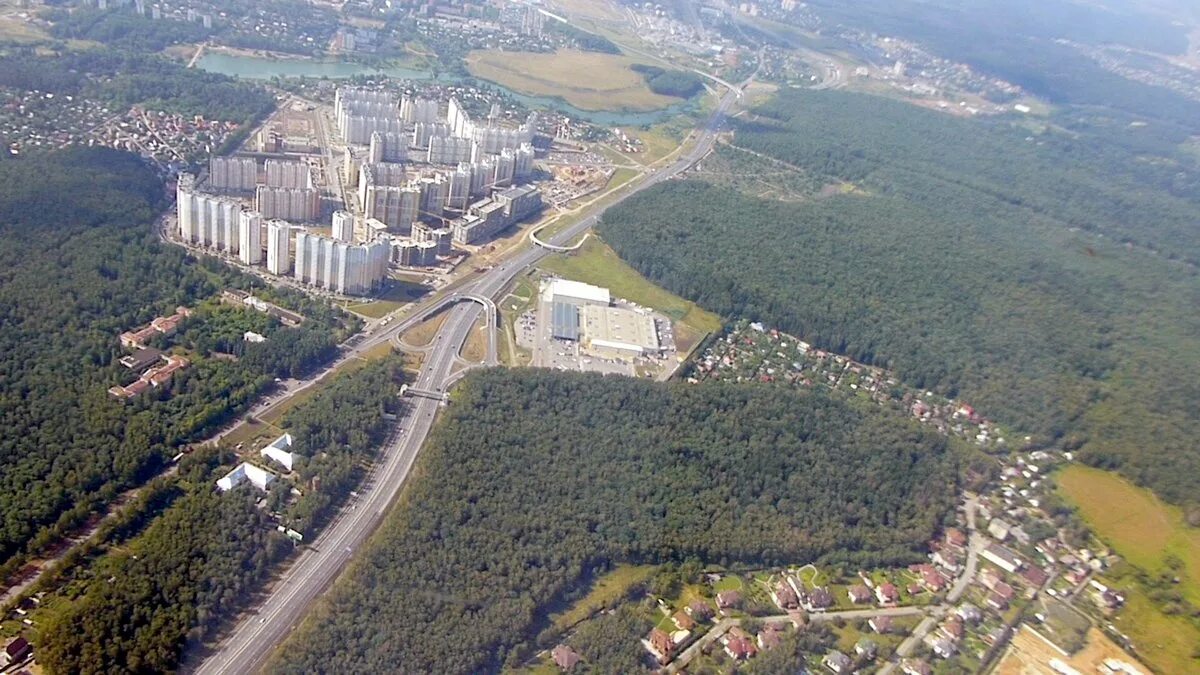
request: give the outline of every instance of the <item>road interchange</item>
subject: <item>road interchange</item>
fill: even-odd
[[[387,440],[372,471],[356,495],[311,545],[296,556],[253,613],[249,611],[206,659],[194,658],[193,671],[204,675],[253,673],[263,667],[272,652],[302,620],[314,602],[344,569],[355,552],[379,526],[413,466],[418,453],[432,427],[440,402],[428,396],[411,397],[396,432]],[[420,373],[410,386],[422,391],[444,394],[465,373],[458,354],[486,307],[489,337],[488,364],[496,364],[495,337],[497,323],[494,299],[518,276],[554,251],[530,244],[496,266],[459,285],[451,295],[440,295],[403,319],[371,333],[349,348],[345,358],[357,356],[385,342],[397,340],[399,335],[450,303],[449,314],[427,351]],[[693,167],[710,152],[730,107],[741,97],[744,85],[728,89],[687,152],[630,188],[619,199],[587,208],[584,216],[549,239],[550,245],[563,246],[594,227],[606,209],[641,191],[677,177]]]

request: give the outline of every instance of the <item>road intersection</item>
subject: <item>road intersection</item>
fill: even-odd
[[[440,402],[427,396],[411,397],[395,434],[387,441],[373,470],[357,494],[312,545],[296,556],[253,613],[247,613],[210,655],[193,669],[196,673],[217,675],[258,672],[278,644],[299,624],[314,602],[345,568],[356,551],[379,526],[410,471],[420,449],[432,427]],[[451,301],[448,316],[428,349],[420,373],[410,386],[425,392],[445,393],[464,374],[458,354],[483,311],[494,312],[494,299],[519,275],[553,252],[531,244],[512,255],[509,259],[459,285],[452,295],[441,294],[407,317],[374,332],[353,345],[344,357],[357,356],[380,344],[398,339],[399,335]],[[595,226],[606,209],[645,189],[680,176],[709,154],[730,107],[741,97],[742,86],[729,88],[699,133],[691,149],[629,189],[621,198],[589,208],[583,217],[548,240],[551,245],[564,246]],[[497,320],[489,316],[489,361],[494,363]],[[459,302],[479,298],[487,302]]]

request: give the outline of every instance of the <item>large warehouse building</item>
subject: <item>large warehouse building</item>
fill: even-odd
[[[614,306],[608,289],[574,281],[555,279],[546,283],[542,290],[542,300],[548,305],[551,336],[555,339],[579,342],[584,352],[607,358],[632,358],[660,353],[661,347],[654,318],[649,312]]]
[[[654,319],[650,314],[628,309],[595,305],[588,305],[583,308],[582,334],[584,350],[602,356],[634,357],[657,353],[661,350]]]

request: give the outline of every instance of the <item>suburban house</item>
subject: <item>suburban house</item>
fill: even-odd
[[[885,634],[891,632],[893,625],[893,619],[887,616],[877,616],[869,619],[868,623],[871,629],[880,634]]]
[[[998,518],[993,518],[989,523],[987,530],[990,536],[1001,542],[1008,538],[1012,529],[1012,525]]]
[[[952,658],[956,652],[956,646],[954,642],[944,637],[929,636],[933,639],[927,639],[927,643],[934,653],[944,659]]]
[[[1040,588],[1048,581],[1049,577],[1043,569],[1035,566],[1030,566],[1021,571],[1022,578],[1034,588]]]
[[[678,630],[691,631],[696,625],[695,621],[684,611],[678,611],[672,616],[672,621]]]
[[[961,566],[961,557],[954,549],[944,548],[932,554],[932,562],[953,572],[957,572]]]
[[[855,604],[862,604],[870,602],[872,595],[870,590],[865,585],[856,585],[848,587],[847,594],[850,601]]]
[[[696,600],[689,605],[684,611],[697,622],[708,620],[713,616],[713,611],[711,607],[707,602],[700,600]]]
[[[744,660],[753,657],[757,652],[757,648],[752,640],[746,634],[727,636],[724,643],[724,650],[729,657],[735,660]]]
[[[758,634],[756,641],[759,649],[765,651],[771,650],[781,644],[782,640],[782,631],[774,624],[766,624]]]
[[[1017,555],[1005,547],[998,544],[992,544],[985,548],[981,554],[984,559],[1011,573],[1017,572],[1022,566],[1022,561]]]
[[[795,592],[787,583],[781,582],[771,592],[771,598],[780,608],[786,610],[795,609],[799,607],[799,600]]]
[[[556,665],[564,672],[570,671],[580,660],[579,655],[571,648],[564,644],[558,644],[551,652],[551,656]]]
[[[675,645],[670,635],[661,629],[655,628],[650,633],[648,638],[642,642],[660,664],[664,665],[670,661],[674,652]]]
[[[968,542],[967,536],[960,530],[956,528],[948,528],[945,533],[945,541],[948,545],[960,548],[965,547]]]
[[[809,611],[823,611],[834,605],[834,598],[827,588],[815,588],[807,594],[805,609]]]
[[[897,603],[900,598],[899,591],[895,585],[889,582],[886,582],[875,588],[876,596],[880,604],[888,605]]]
[[[864,637],[859,639],[855,646],[855,653],[858,655],[868,659],[874,659],[878,651],[878,645],[874,641],[867,637]]]
[[[823,665],[831,671],[835,673],[847,673],[851,671],[852,662],[849,656],[839,651],[834,650],[828,653],[823,660]]]
[[[741,595],[738,591],[732,590],[719,592],[716,596],[717,606],[723,613],[727,610],[739,607],[742,600]]]
[[[1008,600],[996,592],[992,592],[988,596],[985,602],[991,609],[1002,612],[1006,610],[1009,605]]]
[[[982,620],[982,612],[975,605],[968,603],[964,603],[955,610],[955,614],[963,621],[969,623],[977,623]]]
[[[23,637],[18,636],[6,645],[2,656],[3,664],[1,665],[8,666],[23,661],[32,655],[32,645]]]

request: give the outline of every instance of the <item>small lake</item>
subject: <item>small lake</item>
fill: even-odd
[[[296,58],[274,58],[232,54],[208,51],[199,60],[196,65],[203,70],[245,79],[268,80],[278,77],[297,77],[343,79],[361,75],[384,75],[397,79],[422,80],[431,79],[431,72],[395,66],[379,68],[353,62]],[[521,94],[491,82],[484,81],[491,86],[504,91],[514,99],[531,108],[555,109],[569,116],[603,126],[641,126],[665,121],[689,110],[697,99],[681,102],[662,109],[647,112],[589,111],[580,109],[556,98]],[[449,83],[460,79],[444,75],[440,79]]]

